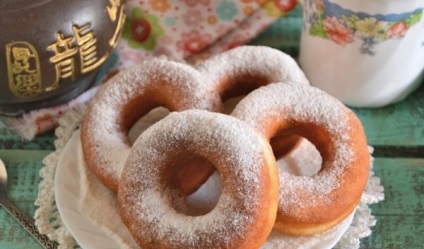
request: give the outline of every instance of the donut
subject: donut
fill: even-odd
[[[278,176],[274,157],[269,144],[265,138],[244,122],[228,115],[200,110],[188,110],[181,112],[174,112],[150,127],[136,140],[125,164],[118,190],[118,207],[122,219],[132,235],[141,248],[242,248],[247,249],[260,247],[271,231],[276,217],[278,198]],[[177,211],[173,204],[175,196],[184,196],[175,184],[174,174],[185,160],[192,157],[204,159],[212,163],[220,174],[223,188],[217,204],[210,212],[203,215],[193,216]]]
[[[317,149],[320,153],[322,158],[322,165],[318,173],[312,176],[296,176],[279,169],[280,193],[276,222],[274,228],[283,233],[294,235],[308,235],[323,231],[338,223],[352,212],[359,202],[368,178],[370,161],[366,138],[362,125],[353,112],[336,99],[314,87],[289,83],[276,83],[257,89],[245,97],[235,108],[231,115],[244,121],[253,127],[268,139],[286,133],[293,133],[308,139]]]
[[[126,158],[131,148],[131,144],[128,138],[128,132],[137,120],[156,107],[161,106],[173,111],[179,111],[197,108],[212,111],[220,111],[222,107],[221,99],[218,94],[203,86],[207,79],[191,66],[163,59],[155,59],[139,64],[120,72],[103,84],[92,101],[84,117],[81,128],[81,137],[84,159],[88,167],[99,179],[102,183],[113,191],[117,191],[121,172]],[[195,191],[202,182],[213,172],[213,168],[206,165],[204,170],[193,171],[193,176],[188,177],[189,181],[185,181],[181,183],[188,193]],[[189,174],[192,170],[186,170]],[[192,163],[193,167],[198,165]]]
[[[82,124],[81,137],[85,160],[88,166],[108,188],[116,192],[123,163],[131,147],[131,143],[128,139],[128,132],[136,121],[157,106],[163,106],[172,111],[179,111],[192,108],[214,111],[224,111],[222,101],[240,94],[244,94],[257,87],[274,82],[288,80],[308,84],[303,73],[291,57],[278,50],[260,46],[242,46],[213,57],[193,68],[187,65],[162,59],[155,59],[135,66],[119,73],[104,84],[90,106]],[[213,167],[206,162],[196,161],[186,164],[186,168],[180,171],[181,186],[187,194],[194,192],[208,177],[213,171]],[[271,142],[275,150],[274,154],[278,157],[285,155],[298,144],[300,138],[294,136],[275,138]]]
[[[223,100],[236,96],[246,94],[261,86],[277,82],[286,82],[286,81],[309,85],[309,82],[295,60],[290,56],[279,50],[264,46],[250,46],[246,45],[237,47],[211,57],[206,60],[199,63],[195,66],[201,73],[209,76],[213,89],[218,92]]]
[[[270,47],[262,46],[251,46],[247,45],[237,47],[216,55],[204,61],[197,64],[196,67],[201,73],[209,76],[212,89],[218,92],[224,102],[228,101],[237,96],[244,95],[262,86],[277,82],[295,82],[300,84],[309,85],[309,82],[295,60],[290,56],[279,50]],[[274,151],[276,158],[281,158],[298,145],[301,139],[298,136],[289,135],[274,138],[272,142]]]

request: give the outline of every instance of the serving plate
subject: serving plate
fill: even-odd
[[[116,207],[116,203],[113,203],[114,195],[107,193],[108,189],[100,187],[94,190],[98,192],[89,203],[83,200],[87,197],[87,192],[83,191],[86,187],[82,183],[81,179],[90,179],[95,182],[97,179],[88,177],[86,168],[82,158],[82,151],[80,141],[80,133],[78,129],[72,136],[64,148],[62,152],[57,166],[54,185],[56,204],[64,224],[69,231],[74,237],[78,244],[83,248],[103,248],[107,249],[124,248],[131,248],[135,243],[130,237],[124,225],[119,219],[119,215],[113,211]],[[317,248],[321,249],[332,248],[340,239],[349,227],[352,221],[354,214],[352,213],[338,225],[322,233],[309,236],[287,236],[275,231],[272,232],[262,247],[262,249],[288,248]],[[220,197],[213,190],[219,183],[219,177],[211,177],[200,189],[189,198],[190,202],[200,206],[207,205],[209,200]],[[299,161],[296,161],[296,151],[293,156],[285,159],[279,160],[280,167],[299,167]],[[101,204],[104,211],[108,210],[108,214],[102,215],[102,210],[97,210],[97,213],[90,213],[89,211],[94,199],[94,204]],[[314,153],[310,146],[302,143],[296,150],[303,155],[308,151]],[[95,184],[92,186],[98,186],[102,184]]]

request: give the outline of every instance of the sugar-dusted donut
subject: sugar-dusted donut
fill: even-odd
[[[134,66],[117,74],[102,86],[91,103],[85,115],[81,129],[81,140],[86,164],[106,186],[112,190],[117,192],[122,167],[131,147],[127,134],[136,121],[155,107],[162,106],[172,111],[179,111],[196,108],[213,111],[220,111],[222,104],[218,95],[204,86],[206,79],[198,71],[187,65],[162,59],[154,59]],[[199,177],[202,182],[211,174],[212,168],[197,171],[195,177]],[[188,193],[197,189],[198,183],[191,177],[185,187]]]
[[[246,94],[261,86],[277,82],[296,82],[300,84],[309,84],[309,82],[295,60],[290,56],[279,50],[264,46],[240,46],[213,56],[197,64],[196,67],[202,74],[207,74],[211,79],[212,87],[219,93],[223,100],[239,95]]]
[[[313,87],[287,83],[281,84],[277,83],[260,88],[251,93],[239,102],[231,115],[245,121],[269,139],[279,134],[294,133],[306,138],[315,145],[322,157],[322,163],[321,170],[314,176],[296,176],[279,170],[280,184],[280,197],[275,228],[282,232],[295,235],[308,235],[328,229],[339,222],[354,210],[360,199],[368,178],[370,161],[366,138],[362,125],[352,111],[346,107],[342,103],[324,92]]]
[[[272,229],[277,211],[278,195],[278,176],[274,157],[268,141],[251,127],[242,121],[227,115],[199,110],[190,110],[172,113],[146,130],[135,142],[125,164],[118,192],[118,205],[121,217],[138,244],[143,248],[228,248],[258,248],[266,239]],[[184,160],[192,157],[207,160],[215,166],[221,177],[223,189],[216,206],[208,213],[200,216],[192,216],[176,211],[173,205],[175,196],[183,195],[175,185],[175,174]]]
[[[295,60],[287,54],[279,50],[270,47],[262,46],[250,46],[246,45],[237,47],[216,55],[196,65],[196,68],[203,74],[208,75],[213,89],[218,92],[224,102],[234,97],[241,95],[245,95],[253,90],[265,85],[277,82],[295,82],[299,84],[309,85],[309,82]],[[272,147],[275,149],[274,153],[277,158],[282,157],[294,148],[299,143],[300,139],[298,136],[289,135],[274,138],[272,143],[276,144]]]

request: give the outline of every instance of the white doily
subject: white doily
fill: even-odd
[[[54,186],[55,173],[59,158],[63,149],[75,130],[79,127],[81,120],[86,109],[86,105],[80,105],[68,112],[59,120],[59,126],[56,130],[57,139],[55,142],[56,151],[45,157],[43,161],[45,165],[40,171],[40,175],[42,179],[39,185],[39,195],[35,202],[38,207],[35,214],[35,218],[36,224],[41,233],[48,235],[49,238],[58,242],[60,248],[80,248],[64,225],[58,211],[55,203]],[[374,175],[372,169],[367,186],[363,194],[361,201],[356,210],[352,223],[335,247],[336,248],[359,248],[360,244],[360,239],[371,235],[371,227],[376,224],[376,219],[371,213],[369,205],[377,203],[384,200],[384,190],[378,177]]]
[[[55,203],[54,188],[54,181],[57,164],[62,151],[68,141],[74,132],[79,126],[86,109],[86,105],[79,105],[62,116],[59,120],[59,125],[55,131],[57,138],[55,141],[55,146],[56,150],[45,157],[43,161],[44,166],[40,171],[41,181],[39,185],[38,194],[35,204],[38,207],[34,215],[35,223],[41,233],[47,235],[50,239],[59,242],[59,249],[72,248],[79,248],[73,237],[66,228],[63,223]]]

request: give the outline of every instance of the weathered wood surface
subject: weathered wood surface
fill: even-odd
[[[369,143],[376,147],[374,168],[377,176],[381,178],[385,191],[386,200],[371,207],[377,218],[377,224],[373,229],[373,234],[369,237],[362,240],[360,248],[375,249],[383,248],[394,249],[402,248],[417,249],[424,248],[424,158],[422,149],[424,145],[424,98],[424,86],[423,86],[403,102],[387,107],[375,109],[354,109],[363,123],[368,137]],[[0,156],[7,166],[9,175],[9,195],[12,200],[29,215],[33,216],[35,210],[34,201],[37,197],[39,178],[39,171],[43,165],[42,158],[53,150],[54,133],[50,132],[40,136],[30,142],[26,141],[4,129],[0,129]],[[0,249],[41,248],[38,244],[14,219],[1,208],[0,213]]]
[[[391,249],[405,248],[414,249],[422,249],[424,244],[424,160],[423,152],[424,142],[424,86],[423,86],[404,101],[388,107],[375,109],[354,109],[363,123],[367,134],[369,143],[377,148],[374,154],[377,158],[374,164],[375,173],[381,178],[385,191],[386,200],[372,207],[373,213],[377,218],[377,224],[373,229],[373,234],[369,237],[362,240],[361,248],[374,249],[386,248]],[[9,196],[21,209],[32,217],[35,210],[34,201],[37,197],[39,177],[43,157],[53,150],[54,133],[52,132],[42,135],[30,142],[24,141],[19,137],[3,129],[0,129],[0,156],[7,166],[9,175]],[[1,208],[0,213],[0,249],[41,248],[38,244],[14,219]]]
[[[401,248],[421,248],[424,243],[424,195],[424,158],[407,159],[403,158],[376,158],[374,165],[375,173],[380,177],[385,188],[385,194],[386,200],[378,204],[372,206],[373,213],[377,219],[377,224],[373,229],[373,234],[369,237],[362,240],[361,248],[373,249],[386,248],[394,249]],[[38,173],[42,165],[41,160],[49,151],[12,150],[10,151],[0,150],[0,156],[8,166],[10,198],[29,215],[33,215],[36,208],[33,203],[37,195],[38,183],[40,179]],[[0,210],[0,248],[41,248],[16,221],[3,210]]]
[[[370,109],[352,108],[364,124],[369,143],[375,147],[375,157],[374,168],[376,175],[380,177],[385,190],[386,200],[378,204],[372,206],[373,213],[377,218],[377,224],[374,228],[371,236],[361,241],[361,249],[419,249],[424,248],[424,104],[424,85],[404,101],[384,108]],[[19,137],[4,129],[0,129],[0,157],[7,165],[9,176],[9,195],[12,200],[29,215],[33,216],[35,210],[34,201],[37,197],[39,177],[43,157],[54,150],[54,133],[50,132],[39,136],[33,141],[24,141]],[[252,43],[275,47],[296,56],[298,51],[299,31],[301,24],[299,16],[302,11],[298,8],[286,18],[279,21],[267,30]],[[10,215],[0,208],[0,249],[42,248]],[[289,31],[285,29],[294,29]]]
[[[381,179],[385,189],[385,201],[373,206],[372,210],[377,219],[377,224],[373,230],[373,234],[369,237],[362,240],[362,248],[377,249],[385,249],[424,248],[424,164],[424,158],[414,159],[409,159],[377,158],[374,163],[374,168],[375,172]]]
[[[38,185],[40,181],[39,171],[43,165],[42,160],[51,150],[45,150],[9,149],[11,150],[0,149],[0,157],[5,164],[8,172],[8,193],[9,199],[13,201],[21,210],[31,217],[34,215],[36,208],[34,202],[38,194]],[[0,249],[11,249],[42,248],[29,234],[26,230],[19,225],[4,209],[0,209]],[[30,147],[38,148],[37,142],[33,142]],[[16,144],[21,143],[18,137]]]
[[[424,85],[423,85],[406,99],[398,104],[393,104],[383,108],[365,109],[353,108],[363,123],[366,131],[369,144],[376,146],[404,146],[408,148],[412,148],[415,146],[424,146]]]

